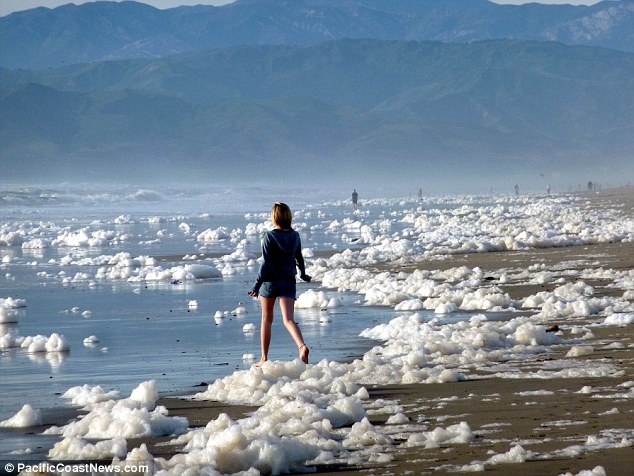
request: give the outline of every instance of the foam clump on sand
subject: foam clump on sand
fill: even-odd
[[[206,391],[195,395],[196,399],[214,400],[260,406],[249,418],[234,421],[225,415],[209,423],[205,429],[192,431],[178,438],[176,442],[185,444],[184,453],[160,462],[172,474],[187,466],[210,466],[222,472],[244,470],[248,468],[276,468],[272,474],[299,470],[297,465],[307,460],[328,461],[334,456],[346,459],[359,457],[352,452],[373,450],[382,454],[371,458],[391,459],[384,452],[394,445],[392,438],[381,429],[373,426],[368,420],[363,404],[368,397],[368,391],[358,383],[383,370],[377,361],[365,360],[344,364],[324,360],[314,365],[306,366],[299,360],[291,362],[267,362],[259,369],[240,371],[212,383]],[[468,442],[473,436],[467,425],[463,423],[446,429],[438,428],[426,436],[427,445],[456,444]],[[245,456],[250,465],[239,465],[234,458],[230,467],[225,466],[225,455],[240,453],[256,444],[265,447],[271,444],[270,456],[260,453],[260,459],[254,460]],[[445,376],[433,375],[432,380],[457,380],[457,376],[449,370]],[[279,462],[264,460],[276,454],[284,456],[284,466]],[[400,381],[397,370],[390,368],[388,372],[392,377],[392,382]],[[402,423],[408,419],[402,415],[393,421]],[[215,455],[212,460],[207,459],[209,454]]]
[[[120,468],[119,472],[130,473],[134,473],[141,464],[148,465],[153,469],[154,456],[149,452],[145,443],[143,443],[138,448],[134,448],[131,452],[124,454],[124,459],[121,459],[117,454],[113,459],[112,464]]]
[[[79,420],[73,421],[62,427],[51,427],[43,433],[53,435],[61,435],[65,437],[50,450],[49,457],[56,459],[81,459],[80,455],[87,451],[97,451],[86,439],[100,439],[111,442],[110,446],[105,445],[106,451],[111,451],[108,457],[126,455],[120,452],[121,444],[115,443],[122,439],[131,438],[180,434],[185,432],[189,423],[185,417],[169,417],[165,407],[156,405],[158,394],[155,381],[149,381],[140,384],[133,390],[128,398],[116,400],[117,392],[106,393],[99,387],[73,387],[64,396],[72,399],[73,403],[87,405],[90,411]]]
[[[533,456],[535,454],[529,450],[525,450],[521,445],[514,445],[508,452],[504,453],[496,454],[490,457],[485,463],[491,465],[514,463],[522,463]]]
[[[39,409],[34,409],[31,405],[25,404],[14,416],[6,420],[0,422],[0,427],[11,428],[23,428],[41,425],[42,421]]]
[[[206,391],[196,395],[197,399],[220,398],[235,401],[236,396],[243,403],[262,405],[247,418],[233,420],[225,414],[208,423],[204,429],[192,430],[172,442],[185,445],[182,452],[168,459],[157,458],[157,463],[169,474],[177,474],[187,468],[202,472],[217,471],[222,474],[239,472],[254,468],[263,473],[282,474],[289,472],[305,471],[305,462],[354,461],[362,456],[373,461],[390,461],[389,450],[395,443],[392,437],[370,423],[361,401],[368,398],[367,390],[351,382],[344,383],[345,365],[323,361],[308,367],[297,360],[289,363],[268,362],[260,369],[242,371],[214,382]],[[473,436],[467,424],[462,423],[445,429],[438,428],[427,435],[428,445],[467,443]]]
[[[481,288],[482,270],[461,267],[434,274],[415,271],[405,277],[384,272],[375,275],[366,270],[357,269],[349,270],[336,268],[330,269],[332,265],[327,263],[327,266],[311,268],[310,272],[320,274],[324,286],[344,290],[350,290],[363,295],[367,305],[394,306],[396,311],[412,311],[424,309],[434,310],[439,314],[446,314],[460,310],[499,310],[512,308],[513,302],[509,296],[497,287]]]
[[[241,471],[253,468],[265,473],[278,474],[303,470],[305,461],[331,461],[333,457],[348,459],[356,457],[355,453],[371,447],[373,452],[383,451],[394,444],[392,438],[369,423],[361,400],[368,397],[365,389],[353,384],[346,384],[339,379],[344,369],[337,364],[324,361],[307,368],[299,360],[287,363],[269,362],[261,368],[241,372],[217,381],[195,397],[207,399],[222,396],[232,399],[239,395],[243,402],[257,402],[261,405],[250,417],[235,421],[223,413],[203,429],[190,431],[173,442],[185,444],[184,451],[168,460],[159,459],[159,464],[172,475],[186,468],[197,467],[199,471],[215,470],[223,474]],[[240,381],[245,385],[244,392],[231,392],[230,388],[237,391]]]
[[[186,443],[184,453],[162,462],[162,466],[174,474],[187,465],[210,466],[223,473],[241,471],[253,468],[274,474],[298,471],[306,460],[327,458],[324,452],[345,451],[345,447],[333,434],[334,429],[362,421],[366,414],[359,395],[367,398],[367,393],[355,384],[341,382],[339,378],[345,370],[338,364],[324,361],[308,368],[299,359],[292,362],[266,362],[262,368],[238,372],[212,383],[207,390],[196,395],[196,399],[211,399],[261,405],[250,417],[235,422],[225,415],[209,423],[205,429],[194,430],[178,438],[178,443]]]
[[[69,388],[62,396],[62,398],[68,399],[72,405],[83,407],[85,408],[101,402],[118,399],[120,395],[118,391],[111,391],[107,392],[100,386],[92,386],[85,384],[86,385]]]
[[[277,474],[294,473],[303,469],[303,463],[318,456],[320,452],[316,446],[305,442],[293,433],[278,435],[274,428],[270,428],[265,424],[260,424],[258,418],[249,418],[237,422],[232,420],[225,414],[221,414],[216,420],[210,421],[204,429],[193,431],[175,441],[186,444],[182,453],[175,455],[168,460],[161,459],[157,460],[164,471],[160,474],[179,475],[196,467],[200,473],[221,474],[231,474],[250,470],[255,474]],[[315,434],[318,430],[312,429],[311,434]]]
[[[560,343],[562,339],[551,333],[547,333],[545,326],[532,324],[525,316],[507,321],[488,321],[484,315],[475,315],[467,322],[460,322],[453,324],[442,324],[438,321],[422,322],[420,315],[415,314],[408,316],[399,316],[387,323],[363,331],[360,336],[385,341],[382,347],[370,350],[363,358],[363,362],[373,362],[379,367],[368,373],[371,383],[383,384],[446,381],[458,380],[465,378],[451,368],[474,362],[474,359],[483,365],[508,358],[519,353],[529,355],[538,352],[541,346]],[[391,379],[381,377],[381,375],[391,375]],[[391,372],[384,372],[388,367]]]
[[[606,317],[603,323],[604,325],[619,326],[626,326],[634,323],[634,313],[616,313],[610,315]]]
[[[466,421],[461,423],[444,428],[438,427],[431,431],[427,432],[418,432],[411,435],[406,442],[406,446],[423,446],[426,448],[437,448],[444,444],[466,444],[472,441],[475,437]]]
[[[115,457],[125,457],[127,453],[127,442],[125,438],[121,437],[115,437],[111,439],[99,441],[92,443],[77,437],[68,437],[55,444],[53,448],[48,452],[48,457],[53,460],[85,461],[106,460]]]
[[[564,473],[560,476],[607,476],[607,474],[605,470],[602,466],[597,466],[591,470],[583,470],[578,473],[574,474],[569,472]]]
[[[343,447],[349,449],[360,449],[368,446],[381,445],[391,445],[394,443],[393,439],[389,436],[376,431],[375,427],[370,422],[366,416],[361,421],[353,424],[351,429],[346,435],[342,443]]]
[[[604,298],[593,298],[594,290],[591,286],[586,285],[583,281],[579,281],[572,283],[567,283],[557,287],[551,292],[540,292],[525,299],[521,306],[525,308],[541,308],[539,316],[545,318],[554,318],[562,316],[577,317],[585,317],[598,314],[607,308],[615,304],[616,300],[608,297]]]
[[[594,352],[594,348],[592,346],[582,345],[575,345],[567,352],[566,357],[580,357],[590,355]]]
[[[613,430],[608,432],[602,432],[601,436],[597,435],[588,435],[583,443],[570,446],[553,451],[539,456],[551,459],[568,458],[577,458],[585,453],[592,452],[603,452],[611,448],[629,448],[634,446],[634,442],[631,438],[624,436],[622,431]],[[598,471],[598,474],[606,474],[600,472],[604,469],[599,466],[590,471]],[[582,472],[578,474],[585,474],[592,475],[596,473],[590,472],[586,473]]]

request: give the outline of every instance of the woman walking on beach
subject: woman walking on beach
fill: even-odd
[[[272,208],[272,222],[275,228],[265,234],[262,240],[262,254],[263,260],[253,288],[248,294],[253,297],[259,297],[262,309],[261,340],[262,359],[255,366],[260,367],[268,360],[275,301],[279,299],[284,325],[291,335],[298,348],[300,358],[304,363],[308,363],[309,348],[305,344],[301,331],[294,319],[294,307],[296,296],[296,281],[297,267],[303,281],[310,282],[311,277],[305,274],[305,264],[301,250],[301,240],[298,232],[291,228],[292,214],[288,205],[277,201]]]

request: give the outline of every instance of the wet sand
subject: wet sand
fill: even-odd
[[[624,394],[629,390],[618,384],[634,380],[634,337],[631,327],[593,327],[594,338],[583,343],[594,347],[593,354],[574,358],[600,363],[610,363],[618,370],[613,376],[596,378],[504,379],[480,373],[481,378],[454,383],[401,385],[370,388],[371,400],[384,399],[400,404],[418,431],[428,431],[465,421],[477,437],[469,444],[453,444],[434,449],[406,448],[398,438],[390,451],[392,462],[351,467],[343,465],[317,466],[319,474],[356,475],[413,475],[456,472],[457,467],[486,461],[494,453],[507,453],[515,443],[537,454],[521,464],[485,465],[487,474],[544,475],[575,474],[601,465],[610,476],[630,474],[634,451],[633,447],[602,449],[566,456],[552,454],[558,450],[584,444],[588,436],[603,436],[612,429],[634,431],[634,399],[615,396],[620,392]],[[479,267],[493,275],[502,269],[527,267],[537,263],[556,266],[563,277],[566,270],[609,268],[629,270],[634,269],[634,243],[609,243],[598,245],[511,252],[463,254],[414,265],[382,265],[376,269],[411,272],[415,269],[446,269],[458,266]],[[167,407],[171,416],[186,416],[192,427],[202,427],[223,412],[236,419],[249,413],[254,408],[191,400],[173,396],[164,396],[158,403]],[[583,193],[593,207],[619,208],[628,215],[634,213],[634,188]],[[570,347],[563,345],[553,352],[511,363],[515,368],[529,371],[570,358],[565,356]],[[180,447],[166,444],[172,437],[129,439],[128,451],[145,442],[153,455],[166,457],[180,451]],[[520,282],[498,284],[516,300],[553,287],[549,284],[531,285]],[[595,297],[622,295],[623,291],[606,286],[607,280],[585,281],[595,288]],[[369,419],[375,425],[383,425],[390,415],[374,414]],[[604,317],[574,320],[580,326],[602,321]],[[555,325],[571,322],[563,319],[548,324]],[[583,387],[592,387],[591,393],[579,392]],[[618,348],[606,346],[615,342],[622,344]],[[565,333],[561,336],[567,340],[573,336]]]

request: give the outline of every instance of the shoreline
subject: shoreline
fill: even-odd
[[[634,380],[634,338],[629,327],[596,327],[597,317],[575,318],[575,325],[590,328],[595,337],[581,343],[593,347],[593,353],[573,358],[582,361],[614,365],[618,375],[578,378],[502,378],[485,374],[458,382],[367,387],[370,395],[369,403],[380,399],[397,402],[412,424],[418,424],[421,432],[466,421],[476,436],[471,443],[446,445],[438,448],[405,447],[398,437],[391,451],[392,461],[354,466],[331,464],[316,467],[318,474],[359,475],[429,474],[434,471],[455,473],[458,467],[486,461],[493,453],[506,453],[517,441],[529,453],[525,464],[484,465],[487,472],[506,474],[511,471],[520,475],[557,475],[569,472],[573,474],[601,466],[610,474],[627,474],[632,447],[601,449],[566,455],[557,451],[584,443],[589,436],[600,435],[603,430],[625,429],[634,437],[634,397],[614,397],[618,385]],[[417,269],[440,270],[463,266],[480,268],[486,273],[496,274],[503,269],[525,269],[536,264],[557,268],[556,278],[569,272],[603,268],[626,270],[634,270],[634,242],[620,242],[567,247],[450,255],[444,259],[401,265],[393,263],[372,267],[372,271],[411,272]],[[178,395],[162,395],[156,405],[166,406],[170,416],[186,416],[191,427],[203,427],[223,412],[235,420],[246,416],[256,408],[188,399],[187,389]],[[582,192],[594,206],[615,208],[615,202],[626,213],[633,213],[634,188],[616,191]],[[573,344],[565,343],[521,362],[511,362],[514,366],[527,370],[569,360],[566,354]],[[520,280],[500,283],[492,279],[490,284],[498,286],[515,300],[555,288],[555,283],[529,284]],[[128,451],[144,443],[155,457],[168,457],[178,453],[181,447],[167,444],[174,436],[128,439]],[[623,291],[609,286],[610,280],[598,278],[583,280],[594,289],[596,297],[622,295]],[[384,427],[389,414],[373,413],[368,417],[373,425]],[[60,412],[56,423],[62,425],[70,412]],[[548,323],[553,325],[570,324],[564,317]],[[575,338],[569,329],[562,336],[566,342]],[[40,432],[43,427],[25,429]],[[625,395],[631,389],[620,387]],[[619,347],[609,346],[614,342],[620,343]]]
[[[512,442],[521,442],[525,450],[535,455],[526,457],[526,464],[485,465],[487,473],[506,474],[510,471],[520,476],[572,474],[602,466],[608,475],[627,474],[632,446],[591,450],[567,456],[562,450],[580,445],[603,431],[620,428],[634,435],[634,399],[630,396],[622,398],[614,397],[615,389],[621,388],[625,395],[629,388],[618,386],[634,379],[634,337],[629,327],[590,327],[595,337],[582,343],[595,348],[590,355],[574,357],[578,360],[613,364],[618,370],[616,376],[560,378],[499,378],[487,375],[458,382],[367,387],[372,402],[380,399],[398,402],[412,423],[425,415],[420,429],[430,430],[436,427],[466,421],[477,436],[470,444],[442,446],[436,449],[404,448],[397,439],[391,462],[356,466],[340,464],[316,466],[316,472],[323,475],[366,475],[385,476],[399,474],[463,473],[469,471],[456,471],[456,467],[486,461],[492,453],[500,454],[508,451]],[[462,266],[482,268],[485,273],[508,268],[525,269],[534,264],[559,267],[562,272],[592,268],[634,269],[634,241],[602,244],[499,252],[456,254],[442,260],[429,261],[410,266],[389,264],[377,266],[374,271],[411,272],[417,269],[446,269]],[[246,416],[255,408],[176,398],[164,398],[158,404],[166,405],[171,415],[189,417],[191,425],[202,425],[224,412],[237,419]],[[594,206],[615,208],[615,204],[626,213],[633,213],[634,189],[624,189],[582,193]],[[545,363],[569,360],[566,354],[573,344],[564,344],[516,365],[528,369]],[[545,290],[552,290],[553,284],[522,284],[510,282],[499,286],[515,300]],[[167,457],[178,451],[178,447],[157,445],[158,439],[142,438],[133,444],[147,443],[151,453]],[[596,297],[622,295],[622,291],[607,286],[606,279],[584,280],[594,288]],[[369,416],[371,424],[383,426],[390,415],[377,413]],[[578,326],[592,326],[596,318],[578,318]],[[564,340],[570,340],[573,335],[563,335]],[[610,347],[613,342],[621,343],[619,347]],[[551,324],[562,324],[565,318]]]

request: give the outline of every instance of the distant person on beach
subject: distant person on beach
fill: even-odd
[[[519,186],[517,183],[514,187],[515,193],[515,195],[519,195]]]
[[[421,200],[422,200],[423,193],[422,188],[423,187],[419,187],[418,194],[418,199]]]
[[[358,194],[355,188],[352,193],[352,202],[353,210],[355,210],[357,209],[358,201]]]
[[[262,311],[261,328],[261,359],[255,366],[260,367],[268,360],[275,301],[279,299],[284,325],[294,340],[299,352],[299,356],[304,363],[308,363],[309,350],[304,341],[300,328],[294,320],[294,306],[296,298],[296,281],[297,267],[303,281],[310,282],[311,278],[305,272],[305,264],[302,253],[300,236],[298,232],[291,228],[292,214],[288,205],[277,201],[272,208],[272,222],[275,228],[265,234],[262,240],[262,253],[263,261],[256,279],[254,287],[247,293],[252,297],[260,299]]]

